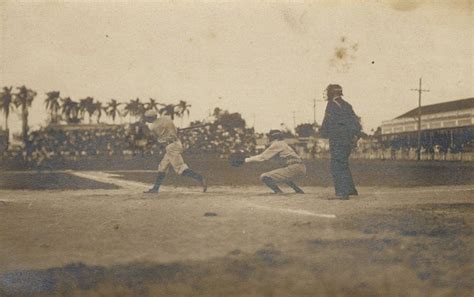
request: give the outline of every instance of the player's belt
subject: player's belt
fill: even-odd
[[[287,165],[303,164],[301,163],[303,163],[302,160],[298,159],[292,159],[287,161]]]
[[[178,138],[169,138],[171,139],[164,140],[160,142],[160,143],[164,145],[168,145],[177,141],[178,141]]]

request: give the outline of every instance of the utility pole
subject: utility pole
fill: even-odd
[[[418,161],[421,160],[421,118],[422,114],[421,109],[421,98],[422,92],[429,92],[429,90],[422,89],[422,78],[420,77],[419,81],[419,85],[418,89],[410,89],[413,91],[417,91],[419,95],[418,100],[418,131],[417,150],[417,159]]]
[[[316,129],[316,98],[314,98],[313,101],[313,124]]]
[[[293,111],[293,122],[294,132],[296,136],[296,111]]]
[[[324,100],[318,100],[315,98],[317,97],[313,98],[313,128],[315,132],[317,132],[317,128],[316,113],[316,102],[324,102]]]
[[[316,121],[316,109],[317,111],[316,104],[318,102],[324,102],[324,100],[318,100],[315,98],[313,98],[313,124],[314,124],[318,123]]]

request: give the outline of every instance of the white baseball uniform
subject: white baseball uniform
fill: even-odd
[[[150,131],[158,138],[158,142],[162,144],[166,144],[166,152],[159,165],[158,172],[166,173],[170,166],[174,169],[177,174],[182,174],[185,170],[189,168],[183,159],[182,155],[183,151],[183,147],[181,142],[178,137],[177,133],[177,129],[173,122],[171,118],[167,116],[158,117],[154,122],[150,124]]]
[[[260,162],[272,159],[282,160],[286,162],[286,167],[281,168],[267,172],[261,175],[261,178],[265,177],[269,177],[278,182],[282,182],[291,181],[292,179],[304,176],[306,173],[306,168],[301,159],[298,155],[285,141],[281,140],[274,140],[271,144],[264,152],[259,155],[247,158],[247,162]]]

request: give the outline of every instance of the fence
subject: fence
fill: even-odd
[[[375,159],[386,160],[417,160],[416,151],[386,150],[378,150],[380,151],[366,152],[356,152],[351,155],[351,158],[356,159],[370,159],[377,160]],[[474,161],[474,152],[460,152],[456,153],[446,152],[422,152],[420,158],[421,160],[426,161]]]

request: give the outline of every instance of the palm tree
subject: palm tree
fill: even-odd
[[[162,105],[152,98],[149,98],[149,101],[145,104],[145,108],[146,110],[150,110],[155,109],[153,110],[158,111],[158,106],[161,105]]]
[[[10,112],[13,108],[13,95],[12,91],[13,87],[11,85],[8,89],[8,87],[3,87],[3,91],[0,94],[0,110],[4,112],[5,118],[5,129],[8,130],[8,120]]]
[[[192,106],[185,101],[181,100],[180,100],[178,104],[175,106],[178,108],[177,115],[181,117],[186,113],[189,117],[190,111],[190,109],[188,109]]]
[[[28,117],[29,113],[28,112],[28,108],[31,107],[32,103],[34,99],[37,94],[36,92],[24,86],[17,88],[19,93],[15,94],[14,103],[17,108],[21,108],[22,124],[22,135],[23,141],[26,147],[28,144]]]
[[[130,102],[126,103],[125,104],[124,108],[123,109],[123,113],[122,113],[126,118],[128,115],[129,119],[129,124],[131,121],[131,115],[133,112],[133,104],[131,100]]]
[[[163,114],[171,117],[172,120],[174,120],[175,115],[179,115],[178,114],[176,111],[176,109],[177,105],[171,104],[165,104],[164,107],[159,110],[160,115],[164,115]]]
[[[122,104],[117,102],[115,99],[111,99],[111,101],[107,103],[107,105],[105,108],[105,110],[106,114],[112,118],[114,125],[115,123],[115,119],[117,115],[120,117],[121,117],[121,113],[118,107]]]
[[[89,124],[93,123],[92,122],[92,115],[95,113],[96,109],[94,103],[94,99],[91,97],[87,97],[83,99],[80,99],[79,104],[79,109],[81,117],[84,118],[85,113],[87,112],[89,117]]]
[[[65,118],[67,123],[76,123],[80,122],[79,115],[79,103],[78,103],[74,101],[69,97],[62,99],[62,109],[61,111]]]
[[[185,101],[184,100],[180,100],[178,104],[176,106],[177,110],[176,115],[181,118],[181,127],[183,124],[184,113],[185,115],[186,113],[189,118],[190,111],[189,107],[191,107],[192,106]]]
[[[100,122],[100,119],[102,115],[102,111],[105,111],[105,109],[102,105],[102,102],[97,102],[93,104],[94,109],[94,113],[97,114],[97,124],[101,123]]]
[[[46,108],[50,113],[51,123],[57,123],[58,119],[58,112],[60,108],[61,107],[59,102],[60,98],[60,92],[58,91],[52,91],[47,93],[46,92],[47,97],[45,100],[45,104]]]
[[[144,114],[146,110],[145,105],[146,104],[141,103],[139,99],[140,98],[136,98],[134,102],[137,102],[135,103],[137,106],[137,114],[135,114],[139,117],[142,117]]]
[[[125,116],[129,115],[129,116],[130,121],[132,116],[137,117],[139,117],[143,115],[145,111],[145,109],[144,104],[141,103],[138,97],[134,100],[130,100],[130,102],[125,104],[124,110],[124,114]]]
[[[215,108],[212,115],[217,119],[219,119],[221,115],[223,112],[223,110],[221,108],[217,107],[215,107]]]

